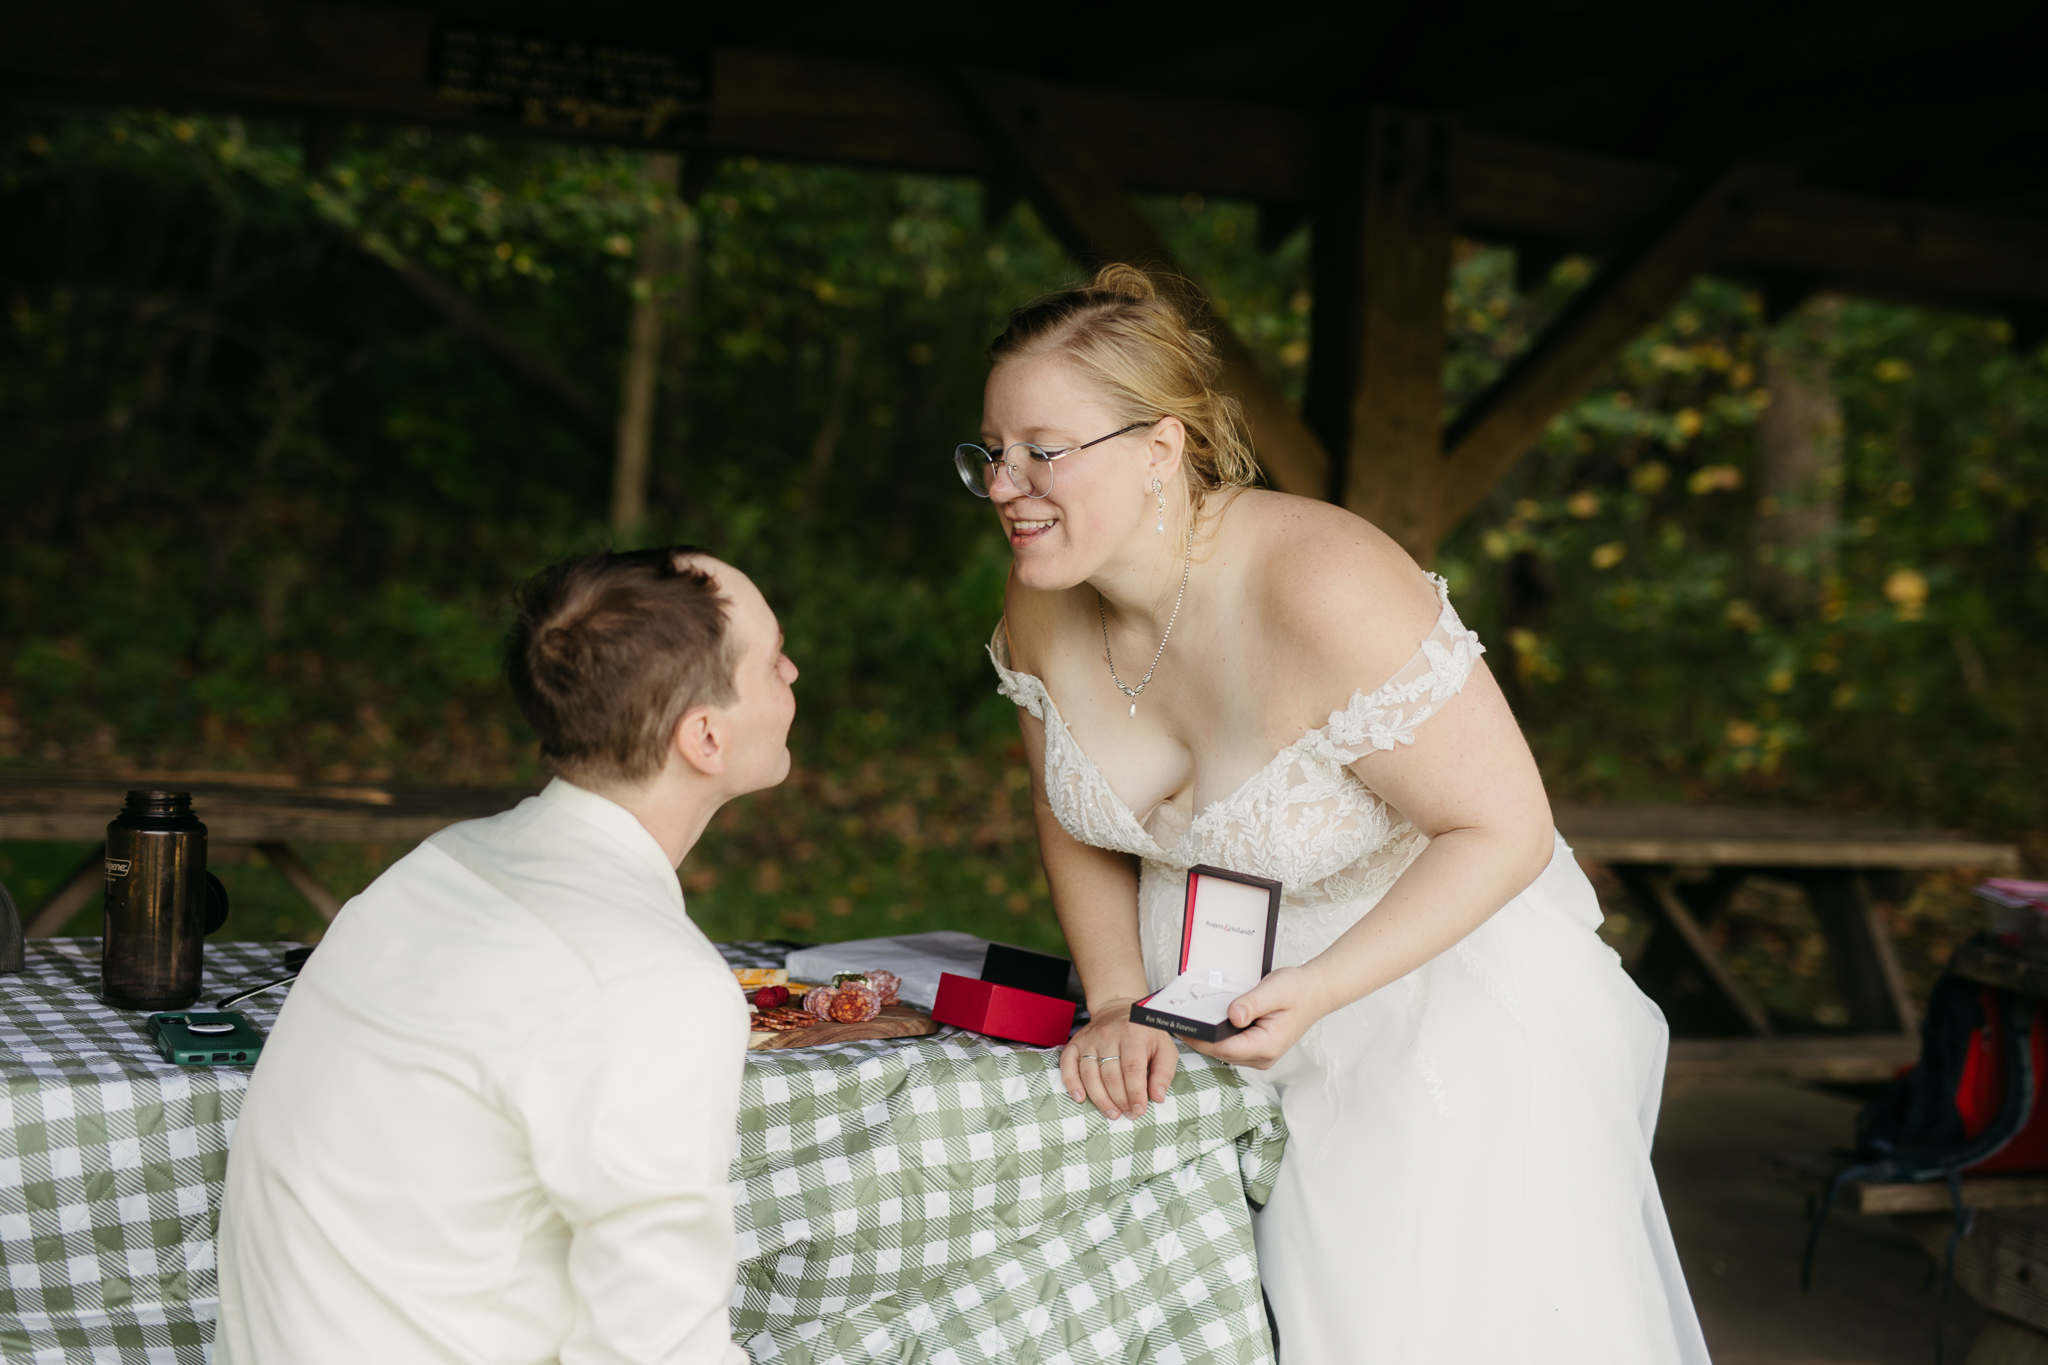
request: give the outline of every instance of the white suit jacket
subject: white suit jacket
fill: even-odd
[[[651,834],[623,807],[559,780],[509,812],[440,831],[345,906],[292,990],[255,1071],[232,1137],[219,1235],[221,1302],[216,1361],[229,1365],[542,1365],[746,1365],[727,1327],[736,1264],[728,1181],[749,1015],[729,969],[686,912],[675,871]]]

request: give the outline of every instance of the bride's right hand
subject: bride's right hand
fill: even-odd
[[[1099,1009],[1091,1009],[1091,1020],[1069,1041],[1062,1053],[1060,1069],[1063,1083],[1072,1100],[1092,1102],[1107,1119],[1141,1117],[1148,1102],[1164,1101],[1177,1065],[1177,1050],[1172,1036],[1160,1030],[1131,1022],[1130,1013],[1135,997],[1106,1000]]]

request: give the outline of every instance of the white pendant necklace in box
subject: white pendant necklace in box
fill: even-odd
[[[1113,682],[1124,695],[1131,699],[1128,716],[1135,719],[1137,700],[1151,680],[1161,659],[1183,601],[1191,570],[1192,554],[1192,526],[1187,533],[1183,576],[1173,609],[1154,658],[1144,677],[1133,687],[1123,683],[1115,670],[1106,621],[1106,607],[1098,591],[1098,611],[1105,647],[1105,658],[1110,670]]]

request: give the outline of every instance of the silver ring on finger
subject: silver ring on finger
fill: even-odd
[[[1105,1062],[1120,1060],[1120,1055],[1107,1055],[1097,1058],[1099,1064]]]
[[[1100,1060],[1095,1054],[1080,1054],[1079,1060]]]

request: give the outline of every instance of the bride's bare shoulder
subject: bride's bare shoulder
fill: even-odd
[[[1438,596],[1427,575],[1392,538],[1367,521],[1336,505],[1278,493],[1256,491],[1245,494],[1231,511],[1243,519],[1238,538],[1247,559],[1249,595],[1272,638],[1270,645],[1316,671],[1340,670],[1357,678],[1353,685],[1368,685],[1404,665],[1434,626],[1441,609]]]

